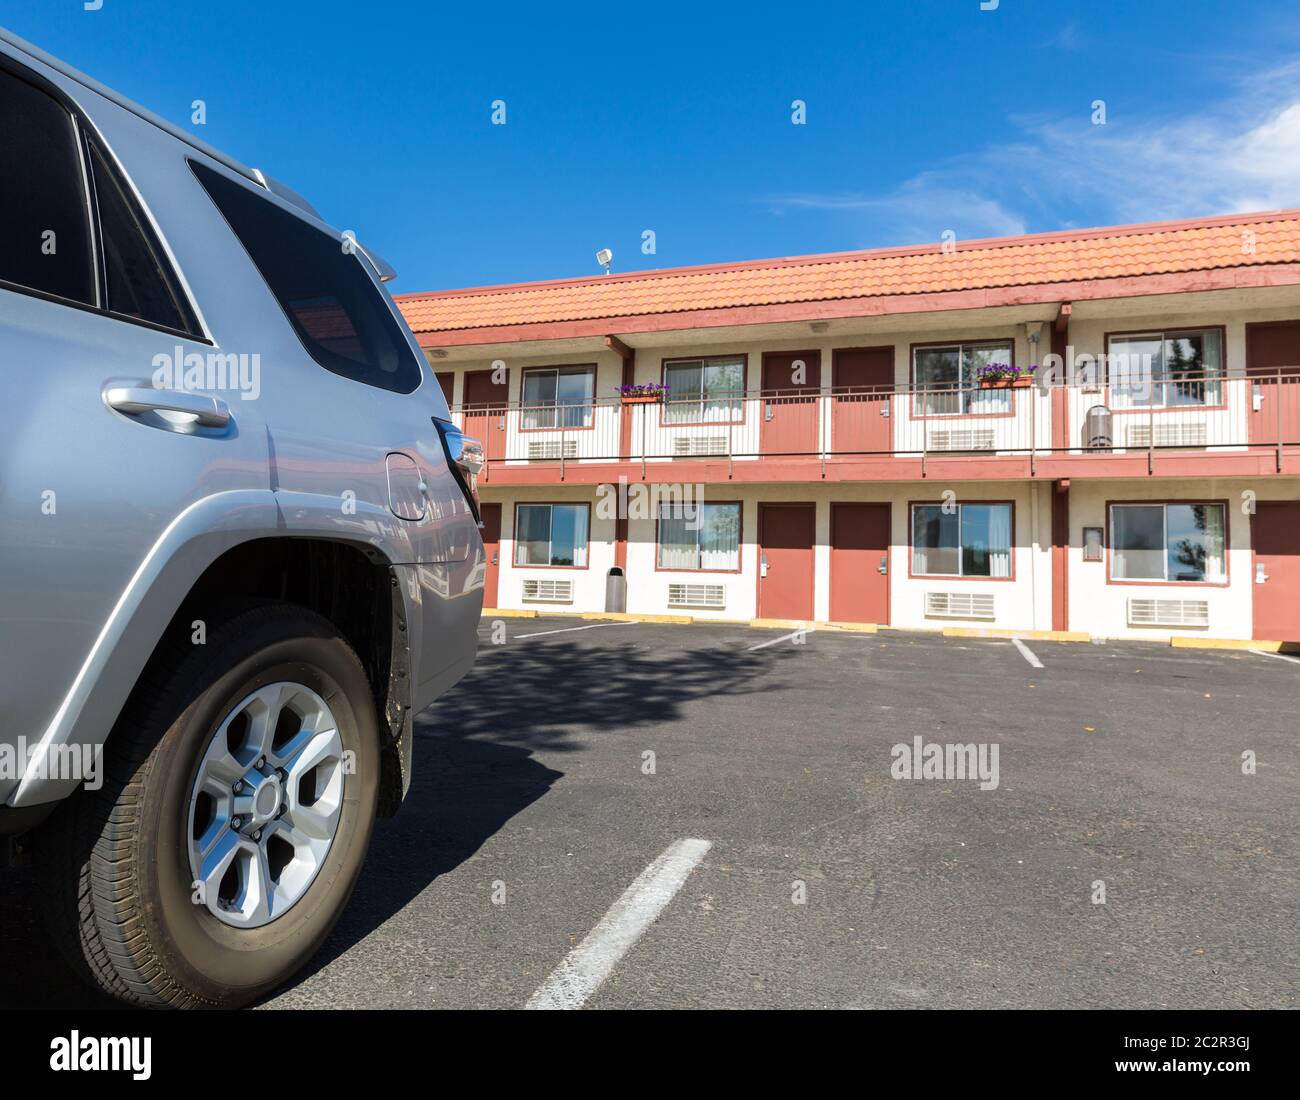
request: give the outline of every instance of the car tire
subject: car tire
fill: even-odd
[[[81,975],[118,998],[156,1008],[238,1007],[278,987],[315,954],[342,913],[360,872],[375,820],[379,780],[379,738],[374,691],[355,653],[328,619],[294,604],[263,604],[237,612],[218,624],[208,623],[205,644],[192,644],[190,634],[165,638],[139,682],[105,746],[102,788],[78,792],[52,819],[42,846],[52,929]],[[234,795],[228,835],[215,808],[207,832],[200,835],[200,810],[213,759],[239,764],[276,719],[248,718],[261,699],[291,698],[283,709],[285,734],[279,753],[316,738],[330,754],[300,782],[289,759],[277,770],[268,751],[235,786],[280,802],[284,822],[267,819],[265,844],[239,832]],[[208,838],[237,851],[219,885],[233,895],[228,901],[198,889],[195,866],[207,868],[198,849]],[[313,845],[314,870],[300,857],[294,816],[300,813],[316,833],[327,831],[321,820],[332,814],[333,835]],[[260,896],[279,904],[278,891],[290,877],[297,897],[272,916],[247,900]],[[262,923],[236,927],[242,904]],[[316,790],[327,768],[328,806]],[[273,882],[271,851],[283,862]]]

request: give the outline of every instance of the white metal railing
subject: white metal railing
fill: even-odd
[[[900,457],[1081,454],[1120,454],[1272,448],[1300,445],[1300,368],[1284,368],[1260,374],[1168,383],[1141,392],[1085,383],[999,387],[988,386],[766,391],[713,395],[704,401],[675,399],[635,403],[612,397],[565,405],[505,404],[453,407],[453,418],[465,431],[482,438],[490,465],[619,461],[662,462],[690,457],[743,461],[767,458],[818,458],[828,460],[888,456]]]

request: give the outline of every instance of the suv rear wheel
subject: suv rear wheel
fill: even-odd
[[[206,645],[169,641],[147,669],[106,746],[103,789],[82,792],[57,812],[44,864],[55,921],[79,971],[113,994],[141,1004],[178,1007],[239,1006],[275,988],[314,955],[343,910],[362,866],[376,812],[379,765],[376,707],[370,684],[355,653],[328,620],[296,605],[263,605],[209,626]]]

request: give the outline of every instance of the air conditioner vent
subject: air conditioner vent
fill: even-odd
[[[569,579],[551,579],[526,579],[522,582],[523,600],[533,602],[573,603],[573,581]]]
[[[528,442],[528,460],[556,460],[562,458],[577,458],[577,440],[551,440],[536,440]]]
[[[727,437],[723,435],[711,435],[707,436],[678,436],[673,439],[673,456],[692,456],[723,455],[727,454]]]
[[[1207,440],[1207,425],[1203,423],[1156,423],[1154,427],[1155,434],[1154,447],[1205,447]],[[1137,423],[1129,426],[1127,434],[1128,446],[1134,448],[1147,448],[1152,446],[1152,425],[1148,423]]]
[[[956,428],[952,429],[932,429],[929,434],[928,449],[939,451],[969,451],[994,449],[995,433],[993,429],[977,428]]]
[[[994,598],[992,594],[961,592],[926,592],[925,613],[927,617],[990,620],[995,619]]]
[[[668,606],[681,608],[690,607],[712,609],[725,609],[725,586],[720,584],[678,583],[668,585]]]
[[[1175,627],[1209,627],[1208,600],[1181,599],[1129,598],[1128,603],[1128,622],[1130,626]]]

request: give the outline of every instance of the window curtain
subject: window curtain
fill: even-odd
[[[658,541],[658,562],[661,569],[729,571],[739,569],[740,507],[732,504],[701,504],[692,512],[681,505],[661,505]]]
[[[1220,332],[1212,330],[1169,335],[1164,341],[1163,362],[1166,379],[1163,386],[1163,401],[1168,406],[1219,404],[1221,397],[1221,367]]]
[[[692,570],[700,568],[699,558],[698,531],[686,517],[684,510],[679,506],[666,505],[661,508],[659,524],[659,566],[663,569],[685,569]]]
[[[591,422],[594,393],[594,379],[593,372],[588,370],[571,370],[562,372],[558,376],[556,390],[556,402],[558,406],[558,427],[587,427]]]
[[[1169,504],[1166,509],[1167,569],[1166,579],[1172,581],[1223,580],[1225,543],[1223,506],[1203,504]]]
[[[1205,571],[1207,580],[1222,581],[1226,575],[1226,548],[1225,513],[1223,506],[1206,506],[1205,513],[1206,546]]]
[[[1162,390],[1160,381],[1163,377],[1163,341],[1156,337],[1130,337],[1112,340],[1107,361],[1112,404],[1118,408],[1143,408],[1160,403]]]
[[[551,511],[548,505],[521,505],[517,512],[517,530],[515,534],[516,555],[516,565],[549,565],[550,560]]]
[[[913,377],[914,387],[920,391],[916,396],[915,410],[919,415],[955,415],[961,411],[961,395],[957,388],[961,379],[960,350],[955,347],[918,349],[915,354]]]
[[[701,419],[707,422],[727,422],[738,419],[740,410],[740,397],[743,390],[742,366],[740,362],[705,364],[703,375],[703,414]]]
[[[918,575],[961,575],[960,518],[957,510],[945,513],[940,505],[922,505],[913,508],[913,572]]]
[[[739,531],[740,509],[738,505],[699,505],[699,520],[700,569],[708,570],[735,570],[739,568]]]
[[[587,557],[587,507],[580,505],[556,505],[552,507],[550,557],[548,562],[552,565],[585,567]]]
[[[703,364],[698,362],[672,364],[666,367],[664,377],[669,390],[664,399],[663,418],[665,424],[697,422],[701,417],[702,406],[700,401],[703,383]]]
[[[554,372],[529,371],[523,375],[522,428],[530,430],[554,426],[554,408],[557,378]]]
[[[1004,578],[1011,576],[1012,535],[1011,510],[1009,505],[997,505],[989,507],[989,548],[990,576]]]
[[[1160,505],[1116,505],[1111,508],[1111,570],[1112,579],[1142,579],[1165,580],[1165,551],[1164,508]]]

